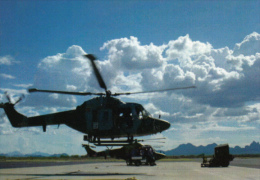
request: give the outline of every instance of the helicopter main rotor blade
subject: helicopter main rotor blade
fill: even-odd
[[[169,91],[176,90],[185,89],[196,88],[196,86],[187,86],[189,87],[184,87],[172,88],[166,89],[156,90],[148,91],[134,92],[119,93],[115,93],[111,95],[113,96],[126,95],[136,94],[149,93],[160,92]]]
[[[82,96],[91,95],[106,95],[103,93],[99,93],[83,92],[78,92],[62,91],[48,90],[44,90],[33,88],[32,89],[28,89],[29,94],[30,93],[34,92],[38,92],[53,93],[61,94],[76,95],[84,95]]]
[[[91,61],[92,66],[94,70],[95,75],[98,81],[101,88],[105,89],[106,92],[107,90],[107,88],[105,83],[96,65],[94,61],[96,60],[95,56],[91,54],[85,54],[87,55],[82,55],[87,58]]]

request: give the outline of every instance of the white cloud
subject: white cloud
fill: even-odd
[[[74,45],[69,47],[66,53],[59,53],[56,55],[47,57],[42,60],[41,61],[38,66],[38,70],[32,87],[40,89],[60,90],[65,91],[86,91],[89,89],[93,89],[88,86],[89,79],[93,79],[92,70],[89,65],[89,62],[81,55],[86,54],[79,46]],[[27,105],[39,106],[45,106],[72,107],[76,106],[77,99],[73,96],[65,95],[52,95],[44,93],[34,93],[29,96],[26,101]]]
[[[102,50],[107,49],[109,54],[109,56],[108,57],[114,67],[124,70],[138,70],[142,69],[159,67],[162,65],[163,61],[162,53],[165,47],[164,45],[160,46],[156,46],[152,43],[149,45],[141,45],[141,44],[136,37],[131,36],[130,39],[126,38],[117,39],[106,42],[101,49]]]
[[[32,86],[32,84],[31,84],[14,84],[12,85],[16,87],[27,88]]]
[[[226,69],[228,71],[230,69],[230,65],[231,64],[227,63],[226,57],[230,55],[232,55],[233,51],[228,48],[229,47],[223,47],[225,48],[216,49],[212,49],[210,53],[210,54],[212,58],[213,59],[214,59],[215,66],[219,67],[220,68]]]
[[[221,126],[217,124],[209,124],[209,123],[204,126],[201,126],[195,130],[202,132],[205,131],[213,132],[211,131],[226,131],[230,132],[231,131],[244,131],[253,130],[257,129],[255,127],[251,127],[247,126],[246,127],[242,126],[238,127],[226,126]]]
[[[241,43],[237,43],[235,46],[234,51],[234,56],[237,56],[241,54],[245,56],[248,56],[253,55],[257,53],[259,53],[260,45],[260,35],[256,32],[254,32],[249,35],[247,35]]]
[[[4,88],[0,88],[0,91],[4,92],[8,92],[8,94],[12,96],[13,95],[19,95],[24,94],[24,95],[28,94],[27,90],[23,89],[16,89]]]
[[[15,61],[15,60],[12,56],[8,55],[6,56],[0,57],[0,65],[11,65],[15,63],[19,63],[19,61]]]
[[[103,44],[102,50],[108,50],[108,59],[96,62],[108,88],[114,92],[163,89],[167,88],[196,85],[197,89],[178,91],[168,93],[180,93],[198,103],[218,107],[243,106],[244,103],[250,100],[259,99],[259,94],[256,87],[260,83],[257,77],[259,70],[259,52],[249,56],[240,54],[236,57],[232,50],[226,48],[215,49],[208,43],[204,43],[197,41],[192,41],[188,34],[175,40],[172,40],[166,45],[157,46],[151,43],[150,45],[142,45],[136,37],[124,38],[111,40]],[[75,91],[87,91],[102,92],[93,74],[92,69],[86,59],[80,56],[86,52],[80,47],[75,45],[68,48],[66,52],[44,58],[39,64],[38,69],[39,69],[33,86],[42,89],[49,89]],[[254,46],[259,34],[254,33],[247,37],[244,41],[239,44],[240,50],[245,44]],[[71,99],[66,106],[75,106],[74,100]],[[245,93],[246,91],[250,92],[252,89],[256,89],[253,93]],[[176,59],[179,61],[168,61],[171,59]]]
[[[182,37],[184,36],[179,37],[177,40],[173,40],[169,41],[168,45],[168,49],[166,51],[167,58],[168,60],[173,59],[179,59],[179,61],[188,57],[195,56],[193,55],[198,55],[208,53],[211,51],[212,47],[212,45],[208,43],[205,43],[207,44],[197,41],[192,41],[189,36],[190,35],[186,35],[186,36]]]
[[[14,76],[2,73],[0,75],[1,78],[6,79],[15,79],[15,77]]]

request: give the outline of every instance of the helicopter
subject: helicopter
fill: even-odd
[[[144,164],[152,166],[156,165],[155,161],[166,157],[166,155],[155,151],[151,145],[144,145],[136,140],[131,144],[125,144],[121,147],[116,149],[108,149],[103,151],[97,152],[90,148],[93,147],[87,144],[82,144],[82,148],[83,146],[87,152],[87,156],[92,157],[102,157],[102,156],[106,159],[108,155],[113,158],[119,159],[123,159],[125,160],[127,165],[134,165],[138,166],[142,164]]]
[[[127,137],[127,142],[132,142],[134,137],[156,134],[168,129],[170,126],[170,122],[157,118],[153,118],[150,114],[141,104],[135,103],[124,102],[119,99],[115,98],[115,96],[135,94],[158,92],[173,90],[194,88],[195,86],[149,91],[136,92],[116,93],[112,93],[108,89],[95,63],[96,57],[91,54],[90,53],[83,56],[90,61],[100,87],[105,90],[105,93],[79,92],[48,90],[44,90],[33,88],[28,90],[29,93],[37,92],[48,93],[53,93],[84,96],[93,95],[98,96],[86,101],[81,105],[77,106],[76,109],[60,112],[32,117],[28,117],[16,111],[14,107],[23,98],[21,98],[16,102],[12,104],[11,99],[6,93],[6,96],[9,102],[0,104],[0,108],[3,108],[12,126],[16,128],[39,126],[42,126],[44,132],[46,132],[47,125],[57,125],[64,124],[80,132],[84,133],[84,140],[91,142],[98,142],[99,146],[102,142],[102,139],[111,139],[111,143],[116,138]]]

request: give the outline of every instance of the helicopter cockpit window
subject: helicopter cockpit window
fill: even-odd
[[[118,115],[119,117],[118,122],[119,120],[118,124],[120,127],[120,124],[122,124],[126,123],[128,127],[132,127],[133,123],[132,110],[131,108],[121,108],[123,109],[119,109]]]
[[[121,118],[126,117],[132,116],[131,108],[123,108],[119,110],[119,117],[123,117]]]
[[[138,116],[139,119],[142,119],[146,117],[150,116],[149,112],[148,112],[141,106],[137,106],[136,108],[136,112]]]
[[[143,113],[141,108],[137,107],[136,108],[136,113],[138,117],[138,119],[143,119]]]
[[[143,108],[143,112],[142,110],[144,116],[148,117],[149,116],[150,118],[151,114],[149,112],[144,109]]]
[[[143,114],[141,110],[138,114],[138,118],[141,119],[143,119]]]

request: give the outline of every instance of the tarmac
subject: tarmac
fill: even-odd
[[[123,162],[90,162],[82,164],[75,164],[75,163],[63,165],[62,163],[58,165],[43,166],[33,167],[26,167],[4,168],[0,169],[0,180],[13,179],[38,179],[50,179],[54,180],[59,179],[115,179],[134,179],[147,180],[145,179],[154,180],[180,179],[219,180],[247,180],[260,180],[260,169],[256,167],[246,167],[232,166],[232,164],[226,168],[218,167],[220,168],[201,168],[200,162],[175,162],[177,161],[167,162],[159,161],[156,166],[128,166]]]

